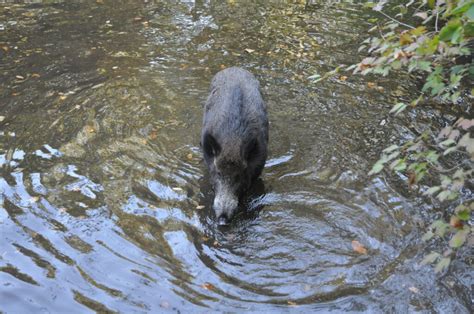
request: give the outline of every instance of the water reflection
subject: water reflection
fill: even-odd
[[[0,191],[0,271],[2,312],[118,311],[123,312],[196,310],[253,311],[313,310],[356,311],[441,311],[468,312],[470,299],[459,292],[469,285],[442,286],[428,269],[419,269],[418,209],[430,206],[419,199],[408,199],[397,192],[397,186],[365,175],[376,154],[374,146],[386,144],[408,121],[390,121],[381,108],[392,102],[399,81],[387,78],[377,82],[385,91],[366,89],[366,82],[357,76],[346,81],[335,79],[311,86],[305,78],[357,60],[357,47],[371,13],[351,3],[329,5],[321,1],[306,5],[300,2],[180,1],[0,1],[0,97],[1,107],[0,162],[1,166]],[[257,75],[270,112],[270,155],[264,174],[243,206],[244,210],[228,229],[216,226],[210,207],[212,195],[201,159],[199,138],[203,103],[211,77],[217,70],[230,65],[241,65]],[[357,254],[351,245],[356,240],[368,250],[368,254]],[[469,266],[461,264],[452,276],[456,283]]]

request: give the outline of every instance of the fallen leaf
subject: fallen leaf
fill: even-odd
[[[15,77],[20,80],[24,80],[24,77],[20,75],[16,75]]]
[[[203,205],[198,205],[197,207],[196,205],[196,209],[200,210],[205,208],[205,206]]]
[[[10,51],[9,50],[9,47],[7,46],[3,46],[0,48],[6,52]]]
[[[367,85],[369,88],[372,88],[376,87],[376,83],[372,82],[368,82]]]
[[[188,160],[192,160],[193,158],[193,157],[192,153],[188,153],[190,154],[187,154],[187,158]]]
[[[247,48],[243,50],[250,54],[251,53],[252,53],[256,50]]]
[[[463,224],[461,220],[456,216],[451,216],[450,221],[450,225],[455,228],[462,228],[463,226]]]
[[[153,130],[151,131],[149,136],[151,140],[153,140],[157,138],[158,136],[158,132],[155,130]]]
[[[410,171],[408,180],[409,188],[416,183],[416,174],[413,172],[411,172]]]
[[[348,77],[346,76],[341,76],[339,79],[342,81],[346,81]]]
[[[37,196],[34,196],[30,198],[30,203],[35,203],[39,201],[41,199]]]
[[[215,286],[210,283],[207,283],[207,282],[203,284],[202,283],[201,287],[207,290],[211,291],[215,290]]]
[[[36,73],[32,73],[31,76],[33,78],[39,78],[40,76],[40,74]]]
[[[144,145],[148,144],[147,143],[147,140],[145,139],[141,139],[141,143]]]
[[[220,67],[221,70],[225,69],[227,67],[223,64],[221,64]]]
[[[352,247],[354,251],[360,254],[367,254],[367,249],[359,242],[355,240],[353,240],[352,243]]]
[[[88,133],[94,133],[96,131],[93,126],[87,125],[86,124],[85,129]]]
[[[66,95],[62,95],[58,98],[63,101],[64,100],[68,97]]]
[[[424,20],[426,20],[428,16],[428,13],[426,12],[417,12],[419,13],[415,13],[414,16],[416,16]]]

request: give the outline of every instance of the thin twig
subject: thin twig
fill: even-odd
[[[381,37],[385,40],[386,40],[386,39],[383,33],[382,33],[380,24],[377,22],[377,28]]]
[[[436,14],[435,29],[436,32],[438,32],[438,26],[439,10],[437,6],[436,11],[437,11]]]
[[[412,26],[397,20],[394,18],[383,12],[384,11],[379,11],[381,14],[393,21],[399,24],[409,28],[412,29],[416,28]]]

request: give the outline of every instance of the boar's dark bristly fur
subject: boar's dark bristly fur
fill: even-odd
[[[236,67],[232,67],[221,71],[215,75],[211,83],[210,93],[205,105],[201,141],[205,161],[208,167],[215,194],[213,206],[219,224],[227,224],[234,214],[238,207],[239,199],[252,183],[262,172],[267,156],[268,130],[268,122],[266,108],[259,90],[259,83],[250,72]]]

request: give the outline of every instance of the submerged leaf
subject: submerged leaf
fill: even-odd
[[[441,259],[437,264],[435,268],[435,272],[438,273],[448,268],[450,264],[451,260],[449,257],[443,257],[445,258],[441,258]]]
[[[431,253],[424,257],[424,258],[421,262],[422,265],[425,265],[430,264],[436,261],[436,258],[437,260],[439,256],[440,258],[440,254],[436,252],[431,252]]]

